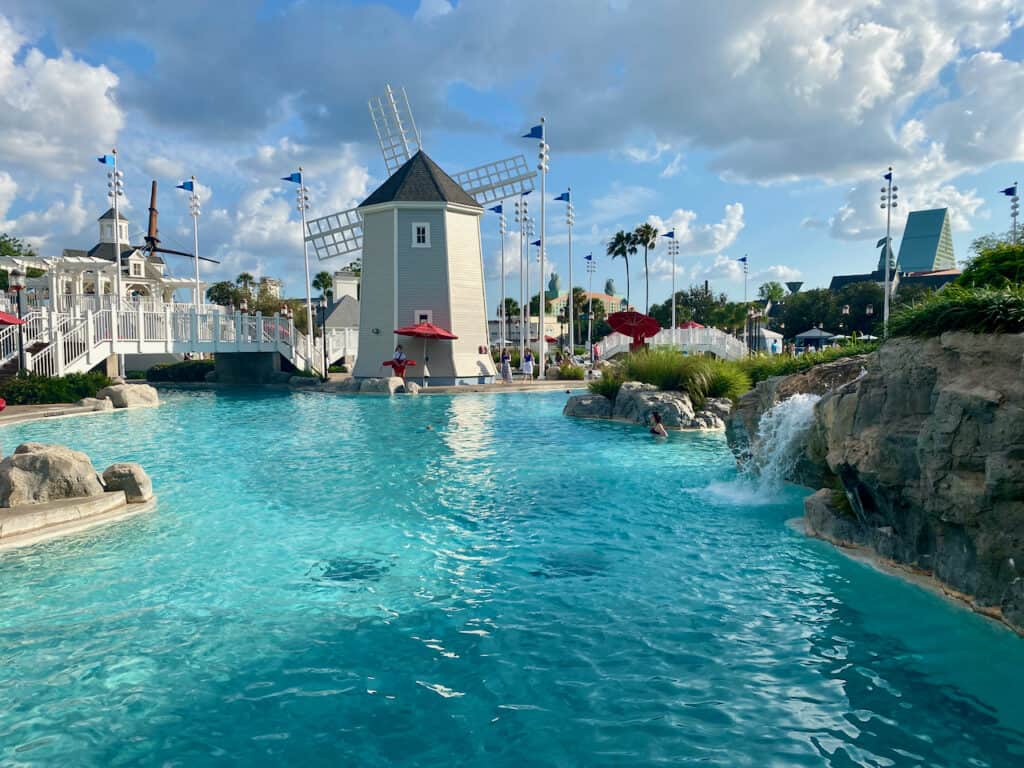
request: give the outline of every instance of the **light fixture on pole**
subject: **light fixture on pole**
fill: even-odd
[[[526,247],[529,237],[526,231],[528,215],[528,203],[526,196],[530,192],[525,192],[520,195],[519,199],[515,201],[515,212],[519,233],[520,261],[520,272],[519,276],[520,284],[520,320],[519,331],[520,361],[525,356],[526,342],[524,335],[524,327],[528,327],[528,289],[524,281],[528,279],[526,257]]]
[[[108,198],[110,198],[113,213],[114,245],[116,270],[115,279],[115,291],[116,297],[115,318],[112,331],[119,337],[117,318],[122,308],[122,278],[123,268],[121,242],[121,220],[119,212],[119,201],[123,194],[123,172],[117,168],[117,149],[112,147],[111,154],[96,158],[101,164],[110,165],[112,169],[107,173],[108,183]],[[118,376],[125,376],[124,354],[117,354]]]
[[[530,273],[528,248],[530,240],[535,233],[535,223],[532,217],[528,217],[525,221],[525,231],[526,239],[524,240],[525,256],[524,261],[525,267],[524,271],[525,307],[526,330],[527,336],[527,344],[532,338],[532,322],[530,288]]]
[[[1001,190],[1001,194],[1011,197],[1011,242],[1017,243],[1017,221],[1019,210],[1018,184],[1016,180],[1012,186]]]
[[[499,311],[500,323],[499,327],[500,339],[500,346],[503,350],[507,342],[507,326],[506,313],[507,315],[505,288],[505,255],[504,248],[506,232],[506,222],[503,210],[503,204],[499,204],[489,209],[489,210],[498,214],[499,220],[500,252],[500,296]]]
[[[571,189],[571,185],[567,191],[554,199],[566,202],[566,221],[568,233],[568,295],[565,312],[569,329],[569,339],[568,343],[570,356],[575,354],[575,337],[573,325],[574,304],[573,285],[573,276],[572,233],[575,220]]]
[[[549,169],[549,146],[546,141],[545,117],[541,117],[540,124],[534,127],[522,137],[539,139],[538,163],[537,168],[540,173],[540,240],[542,244],[540,248],[540,278],[539,323],[540,327],[539,338],[539,377],[543,380],[545,376],[546,363],[545,330],[545,291],[543,286],[545,277],[545,212],[546,190],[546,174]]]
[[[898,207],[898,187],[893,184],[893,170],[891,165],[884,177],[886,185],[881,188],[880,208],[886,210],[886,235],[883,249],[884,271],[883,335],[887,339],[890,308],[890,299],[891,287],[890,283],[891,237],[891,220],[892,210]]]
[[[189,192],[189,204],[190,214],[193,220],[194,249],[193,253],[194,265],[194,308],[197,315],[199,313],[202,300],[199,265],[198,228],[198,218],[200,214],[200,199],[197,188],[196,178],[194,175],[189,179],[176,187]]]
[[[16,267],[9,274],[9,289],[15,293],[18,319],[23,321],[22,293],[26,286],[26,274]],[[26,366],[23,331],[24,327],[23,323],[19,323],[18,328],[18,368],[19,372],[24,370]]]
[[[588,323],[587,346],[592,367],[593,365],[593,353],[592,336],[593,314],[593,304],[592,277],[597,268],[595,264],[592,252],[584,257],[586,263],[586,270],[588,274]]]
[[[287,177],[282,177],[282,180],[297,184],[296,201],[296,210],[300,213],[306,288],[307,328],[305,353],[307,369],[311,372],[313,367],[312,356],[313,315],[312,308],[311,286],[308,255],[308,244],[306,236],[306,214],[309,209],[309,201],[308,190],[303,183],[303,170],[301,165],[298,170]]]
[[[326,296],[322,294],[318,300],[318,304],[321,321],[321,337],[323,352],[323,381],[329,380],[329,358],[327,344],[326,328],[327,312],[327,303]]]
[[[679,250],[679,244],[675,237],[675,228],[663,234],[662,236],[670,239],[668,246],[669,254],[671,258],[671,267],[672,271],[671,284],[671,326],[674,335],[676,327],[676,260]]]

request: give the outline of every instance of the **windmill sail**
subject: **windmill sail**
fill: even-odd
[[[370,100],[368,104],[387,172],[389,178],[421,148],[421,142],[404,87],[398,97],[390,85],[386,85],[384,95]],[[536,174],[522,154],[452,174],[453,179],[483,206],[533,190]],[[352,254],[362,251],[362,221],[357,209],[353,208],[308,221],[306,241],[312,244],[318,259],[323,260]]]

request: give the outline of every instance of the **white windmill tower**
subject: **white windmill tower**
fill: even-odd
[[[422,350],[427,359],[408,371],[407,378],[422,378],[429,361],[430,383],[471,383],[494,380],[495,372],[489,349],[480,225],[484,205],[532,190],[535,175],[521,154],[449,176],[423,152],[404,88],[399,102],[388,85],[384,96],[368,102],[389,178],[358,207],[308,221],[306,237],[321,260],[362,253],[359,353],[354,374],[356,378],[382,376],[381,362],[390,359],[396,343],[403,341],[393,331],[425,320],[453,332],[459,339],[425,341]],[[419,343],[411,348],[409,357],[420,358]]]

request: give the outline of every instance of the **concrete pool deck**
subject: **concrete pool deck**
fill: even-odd
[[[120,520],[153,510],[156,506],[156,496],[143,503],[128,503],[124,491],[108,491],[99,496],[67,499],[51,502],[0,509],[0,551],[11,549],[77,533],[103,524]]]

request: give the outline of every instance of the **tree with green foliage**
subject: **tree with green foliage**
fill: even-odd
[[[249,272],[241,272],[236,279],[236,283],[247,298],[252,296],[252,287],[255,283],[255,278]]]
[[[758,289],[758,297],[764,301],[769,301],[776,304],[782,301],[786,294],[786,290],[780,282],[776,281],[770,281],[761,285]]]
[[[644,313],[647,314],[650,308],[649,299],[649,276],[648,257],[649,251],[654,250],[656,246],[658,234],[658,230],[652,225],[645,222],[637,227],[633,234],[636,245],[643,248],[644,252],[645,296],[645,308]]]
[[[934,289],[928,286],[917,284],[909,284],[911,285],[900,284],[895,294],[892,298],[892,307],[897,308],[915,305],[925,300],[934,293]]]
[[[501,317],[504,313],[506,317],[513,318],[520,316],[520,306],[514,298],[506,297],[505,300],[504,312],[502,314],[502,309],[500,305],[497,309],[498,316]]]
[[[630,284],[629,255],[635,255],[637,251],[636,239],[634,233],[619,230],[606,245],[606,252],[613,260],[617,258],[621,258],[625,261],[627,283],[626,300],[627,306],[631,303],[630,298],[631,282]]]
[[[1024,279],[1024,243],[994,242],[983,247],[968,261],[962,273],[956,282],[960,285],[968,287],[991,287],[996,288],[1020,284]]]
[[[13,258],[34,258],[38,255],[31,246],[21,239],[5,233],[0,233],[0,256],[5,256]],[[0,290],[7,291],[9,287],[9,276],[7,270],[0,270]],[[29,277],[39,277],[46,273],[42,269],[28,268],[25,273]]]
[[[529,306],[529,312],[531,317],[535,316],[539,316],[540,308],[540,294],[538,293],[531,298]],[[551,301],[545,297],[545,313],[547,314],[551,312]]]
[[[834,296],[834,310],[832,315],[836,323],[834,327],[826,325],[825,330],[849,335],[854,332],[862,335],[867,334],[880,335],[875,333],[882,317],[884,290],[877,282],[865,281],[846,285]],[[873,314],[867,314],[869,306]],[[844,313],[843,308],[848,308],[848,312]]]
[[[792,337],[800,333],[821,325],[823,329],[832,329],[837,327],[837,309],[834,295],[827,289],[810,289],[787,297],[782,313],[779,317],[773,319],[771,325],[773,329],[784,333],[785,337]],[[879,311],[876,305],[875,312]]]
[[[316,290],[320,291],[322,297],[326,297],[333,292],[333,278],[330,272],[326,271],[321,271],[315,275],[311,286]]]
[[[206,297],[209,302],[222,306],[237,305],[240,303],[241,295],[238,287],[233,283],[229,281],[220,281],[214,283],[207,288],[206,293]]]

